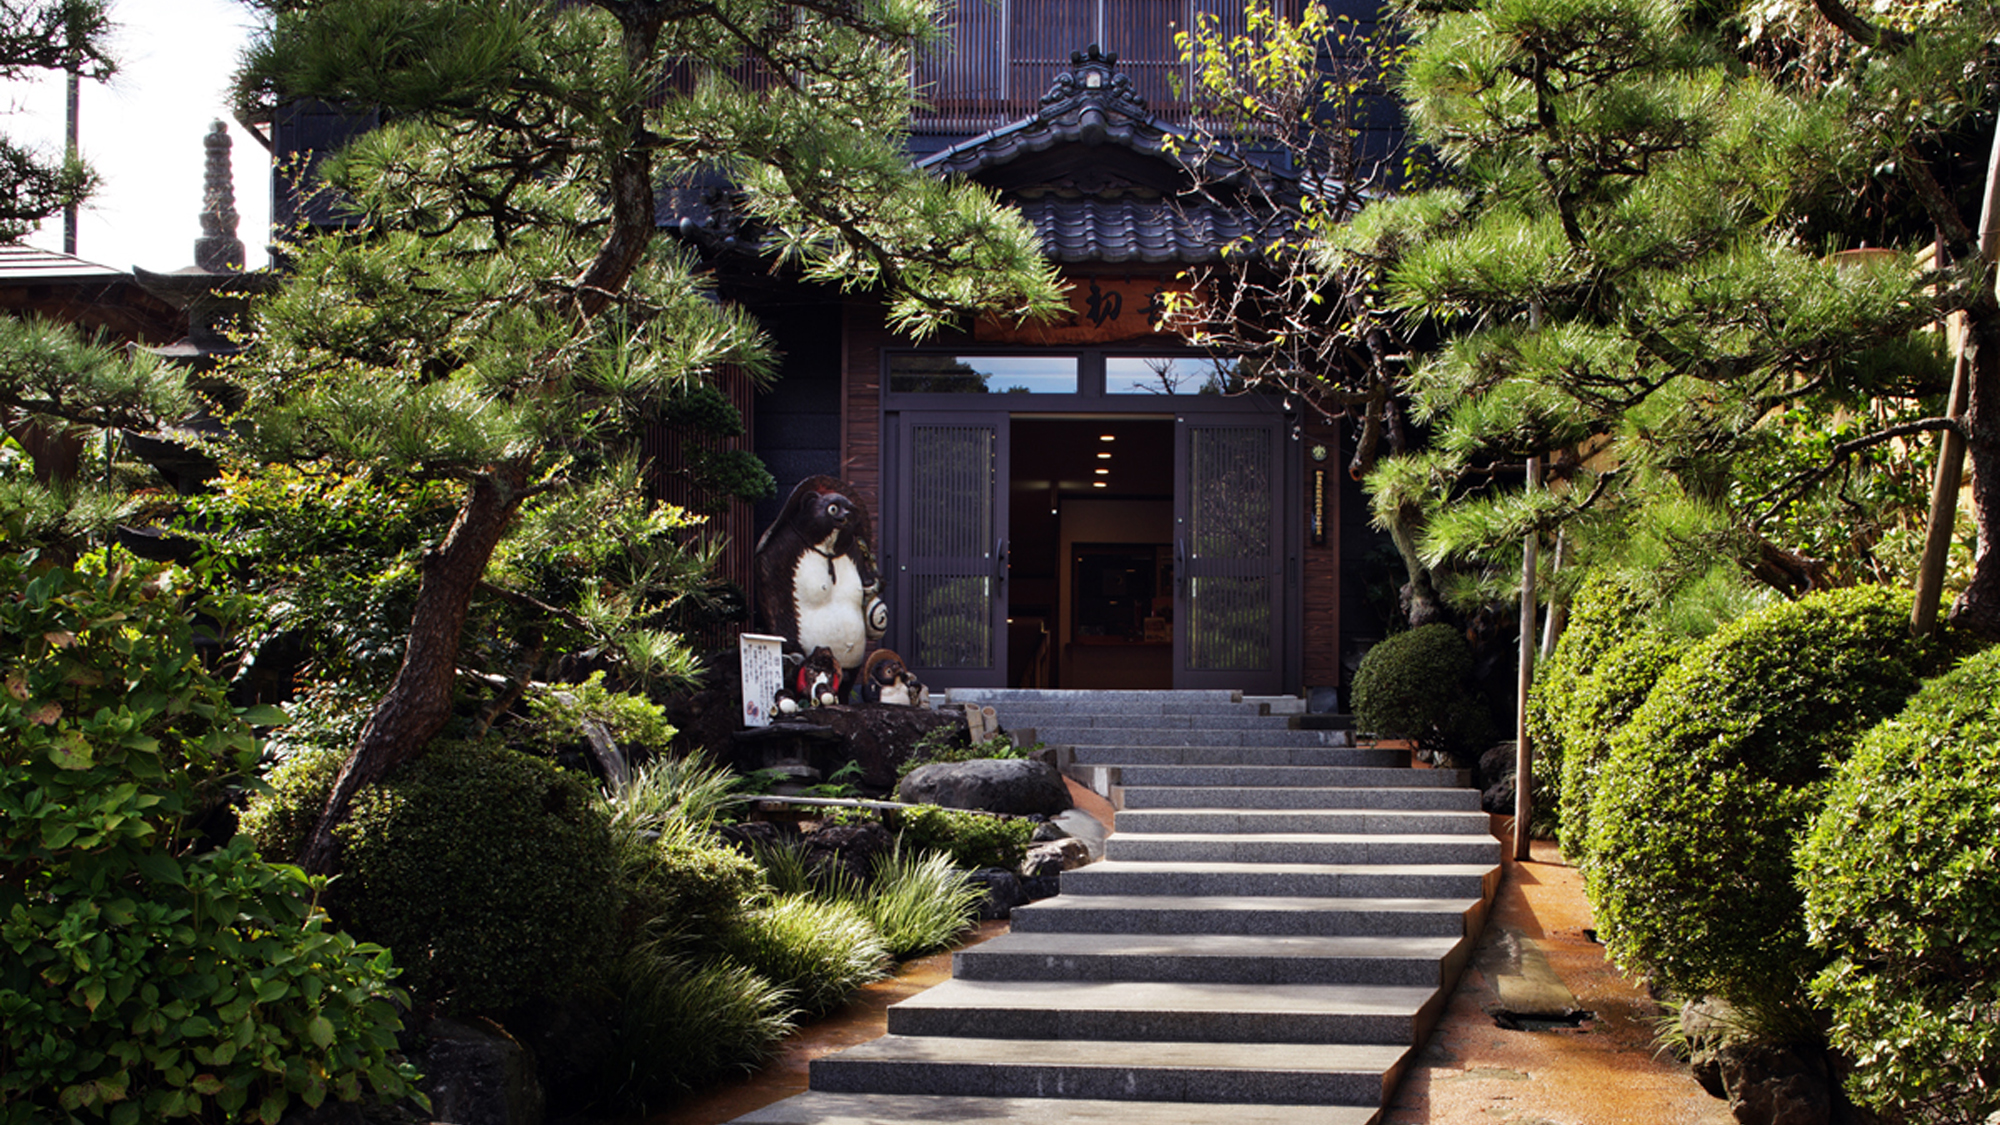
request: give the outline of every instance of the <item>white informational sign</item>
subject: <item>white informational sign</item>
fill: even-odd
[[[783,685],[783,637],[744,633],[739,636],[739,650],[743,691],[743,723],[749,727],[762,727],[770,724],[775,695]]]

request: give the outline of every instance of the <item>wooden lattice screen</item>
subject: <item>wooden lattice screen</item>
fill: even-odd
[[[733,498],[718,506],[712,498],[700,493],[691,482],[689,470],[699,451],[752,450],[755,389],[747,374],[731,365],[720,371],[713,382],[744,417],[745,435],[727,438],[683,433],[657,422],[647,423],[640,452],[646,463],[647,489],[650,497],[709,514],[705,526],[692,534],[725,540],[715,575],[735,585],[748,598],[753,596],[753,554],[755,534],[752,504]],[[698,653],[734,646],[736,635],[749,627],[748,621],[697,629],[687,639]]]

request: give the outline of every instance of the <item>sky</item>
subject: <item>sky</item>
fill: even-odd
[[[79,117],[81,154],[103,176],[104,186],[79,215],[77,255],[125,271],[136,265],[160,273],[193,264],[193,240],[198,237],[204,162],[203,139],[214,119],[229,126],[239,228],[250,268],[265,264],[269,217],[269,157],[261,144],[233,120],[225,102],[228,80],[254,23],[254,12],[230,0],[112,0],[113,50],[121,69],[106,83],[83,82]],[[65,116],[64,82],[58,77],[33,84],[0,82],[0,130],[15,139],[59,154],[63,145]],[[38,247],[62,250],[62,219],[58,215],[25,241]]]

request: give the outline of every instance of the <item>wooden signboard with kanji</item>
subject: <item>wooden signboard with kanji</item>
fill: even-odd
[[[1071,280],[1069,313],[1049,322],[1020,324],[988,318],[975,324],[973,337],[980,342],[1040,346],[1091,346],[1159,336],[1168,293],[1189,293],[1193,288],[1185,282],[1154,279],[1137,280],[1090,277]]]

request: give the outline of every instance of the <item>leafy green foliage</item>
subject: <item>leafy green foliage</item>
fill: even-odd
[[[1525,727],[1539,765],[1544,758],[1551,760],[1558,783],[1571,755],[1563,727],[1581,681],[1589,675],[1605,652],[1622,642],[1643,607],[1641,599],[1608,572],[1592,570],[1571,600],[1569,622],[1550,659],[1536,663],[1528,697]]]
[[[360,932],[404,952],[411,991],[424,1001],[463,1011],[499,1010],[533,998],[558,997],[587,979],[609,954],[620,907],[613,843],[604,811],[586,782],[540,759],[481,742],[445,741],[390,777],[358,794],[352,818],[339,829],[346,877],[333,885],[331,906],[337,916]]]
[[[894,811],[888,825],[897,833],[902,847],[915,852],[941,851],[960,867],[971,869],[998,867],[1016,871],[1025,857],[1034,830],[1028,820],[985,815],[927,804]]]
[[[1455,755],[1477,754],[1492,738],[1492,724],[1485,697],[1468,683],[1473,665],[1472,651],[1462,635],[1451,626],[1435,623],[1390,636],[1369,649],[1356,672],[1353,685],[1353,704],[1359,727],[1375,733],[1412,739],[1423,750]]]
[[[759,865],[684,820],[673,818],[656,831],[618,831],[621,876],[626,892],[627,932],[663,931],[681,934],[699,945],[712,944],[713,935],[723,934],[765,888]]]
[[[1855,1063],[1847,1085],[1857,1102],[1902,1121],[1979,1125],[2000,1109],[2000,1025],[1991,1016],[2000,1001],[2000,755],[2000,647],[1975,655],[1924,687],[1901,712],[1867,732],[1839,773],[1796,858],[1810,939],[1831,961],[1813,982],[1813,997],[1831,1013],[1831,1043]]]
[[[185,498],[181,532],[202,544],[201,570],[250,596],[250,610],[231,638],[248,664],[280,637],[294,642],[304,651],[307,678],[374,686],[385,683],[402,658],[402,640],[418,585],[420,553],[448,527],[457,505],[457,492],[447,482],[401,480],[367,472],[345,472],[326,462],[291,465],[243,465],[223,470],[205,493]]]
[[[345,757],[344,749],[323,748],[290,754],[268,772],[264,789],[252,796],[239,816],[239,831],[255,842],[260,852],[268,856],[288,858],[300,856],[310,833],[333,788]]]
[[[841,1006],[858,987],[884,977],[891,951],[863,908],[850,900],[836,899],[830,901],[807,894],[779,896],[740,915],[726,934],[723,947],[730,957],[777,984],[804,1017],[818,1016]]]
[[[582,729],[585,722],[600,725],[613,741],[630,755],[647,756],[665,754],[676,732],[661,707],[642,695],[610,690],[604,686],[604,674],[598,671],[581,683],[536,685],[526,695],[527,718],[522,725],[526,738],[538,747],[551,751],[583,739]]]
[[[0,714],[0,937],[0,1118],[130,1123],[182,1116],[277,1122],[294,1101],[394,1099],[411,1092],[414,1075],[395,1055],[398,1021],[388,952],[327,930],[315,902],[320,886],[259,858],[244,837],[211,850],[193,826],[255,763],[258,749],[248,721],[282,719],[272,710],[238,714],[197,657],[180,595],[185,572],[143,568],[116,554],[77,571],[42,566],[0,555],[0,585],[18,592],[0,601],[0,653],[6,653]]]
[[[1804,987],[1823,960],[1808,949],[1791,851],[1824,800],[1826,784],[1860,730],[1901,708],[1934,656],[1933,646],[1908,637],[1909,595],[1865,586],[1826,592],[1744,617],[1690,650],[1657,683],[1626,725],[1613,736],[1590,813],[1586,883],[1611,954],[1682,995],[1716,994],[1778,1022],[1804,1022]]]

